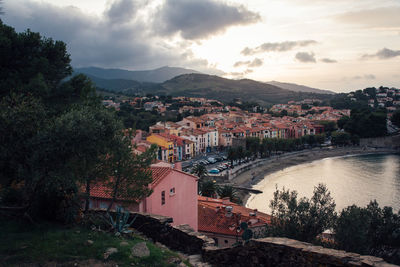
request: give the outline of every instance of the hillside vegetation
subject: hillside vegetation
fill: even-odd
[[[75,73],[81,73],[90,76],[95,76],[104,79],[114,79],[131,80],[140,82],[144,82],[161,83],[174,77],[179,75],[191,73],[200,73],[194,70],[182,68],[165,66],[163,67],[151,70],[145,70],[133,71],[121,69],[105,69],[96,67],[78,68],[75,69]]]
[[[174,78],[161,84],[164,89],[156,93],[164,93],[174,95],[194,96],[199,97],[205,97],[222,101],[228,102],[235,98],[240,98],[247,101],[255,101],[261,104],[285,103],[291,100],[301,100],[305,98],[309,98],[330,99],[331,95],[327,94],[304,93],[296,92],[279,88],[279,87],[248,79],[236,80],[227,79],[216,76],[201,74],[185,74]]]

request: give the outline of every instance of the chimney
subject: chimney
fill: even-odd
[[[233,207],[231,206],[226,206],[225,209],[226,213],[225,216],[227,217],[231,217],[232,215]]]
[[[174,167],[175,170],[182,171],[182,163],[180,162],[175,162]]]

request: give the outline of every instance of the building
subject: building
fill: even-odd
[[[253,232],[255,237],[261,235],[265,229],[266,224],[271,222],[271,217],[264,213],[259,212],[256,210],[250,209],[229,201],[229,199],[217,199],[200,196],[198,198],[198,231],[211,238],[213,238],[217,246],[225,248],[226,247],[230,247],[237,242],[242,240],[241,237],[242,231],[239,227],[242,222],[246,222],[248,226]]]
[[[142,212],[171,217],[174,219],[172,225],[189,224],[196,232],[198,228],[198,214],[197,209],[198,201],[197,196],[198,177],[184,172],[179,169],[172,168],[170,164],[162,163],[152,165],[151,170],[153,179],[151,184],[149,185],[153,191],[149,197],[141,200],[136,200],[127,198],[123,199],[117,199],[112,207],[114,210],[116,206],[122,206],[126,209],[133,212],[137,211]],[[112,198],[111,189],[102,184],[96,184],[91,187],[90,200],[89,208],[93,209],[107,209]]]
[[[157,134],[153,134],[149,136],[145,139],[150,143],[159,145],[159,150],[157,154],[158,159],[161,160],[172,163],[173,161],[174,163],[174,145],[173,141],[166,137]]]

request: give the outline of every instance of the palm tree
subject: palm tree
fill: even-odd
[[[232,202],[236,203],[241,204],[241,201],[237,193],[237,191],[234,187],[227,185],[220,187],[217,189],[218,195],[221,198],[229,197],[229,200]]]
[[[206,167],[203,165],[199,164],[195,166],[192,170],[192,174],[194,174],[200,178],[202,178],[208,175],[208,173]]]
[[[201,196],[210,197],[215,197],[218,190],[218,186],[216,185],[214,180],[204,180],[199,182],[199,193]]]
[[[229,148],[227,157],[229,161],[230,159],[231,163],[231,166],[233,166],[233,161],[237,159],[237,155],[236,150],[235,148]]]

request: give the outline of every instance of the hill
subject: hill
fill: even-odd
[[[200,73],[194,70],[175,67],[170,67],[167,66],[152,70],[133,71],[121,69],[107,69],[95,67],[79,68],[75,68],[75,73],[82,73],[92,77],[96,77],[102,79],[109,79],[114,80],[113,84],[118,84],[116,80],[132,80],[140,82],[144,82],[161,83],[174,77],[179,75],[191,73]],[[125,81],[121,81],[122,85]]]
[[[319,89],[296,84],[292,83],[286,83],[275,81],[271,81],[266,83],[269,84],[285,89],[297,92],[306,92],[322,94],[334,94],[336,93],[332,91]]]
[[[217,76],[201,74],[185,74],[176,77],[161,84],[160,88],[152,93],[162,93],[179,96],[178,95],[188,96],[203,97],[229,102],[235,98],[239,98],[249,102],[254,101],[263,105],[267,104],[282,103],[292,100],[301,100],[305,98],[331,99],[331,94],[320,94],[305,92],[296,92],[280,88],[276,86],[248,79],[234,80],[222,78]]]

